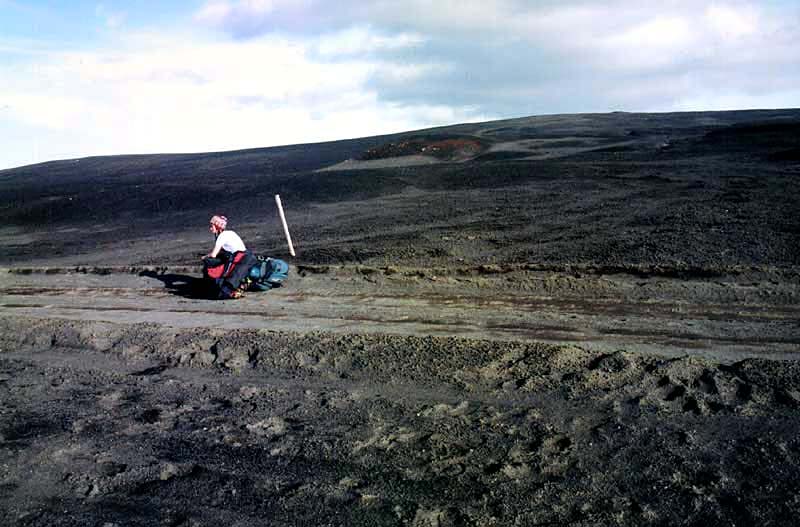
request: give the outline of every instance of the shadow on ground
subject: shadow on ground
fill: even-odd
[[[143,271],[138,275],[156,279],[164,283],[165,289],[171,294],[191,299],[209,299],[213,298],[211,289],[204,279],[187,275],[171,273],[160,273],[148,270],[149,271]]]

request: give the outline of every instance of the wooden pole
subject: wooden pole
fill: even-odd
[[[279,195],[275,195],[275,199],[287,241],[290,255],[294,257],[295,253],[285,217],[280,197]]]

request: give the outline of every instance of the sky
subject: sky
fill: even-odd
[[[156,1],[0,0],[0,169],[53,160],[115,154],[218,151],[353,138],[452,124],[545,114],[622,111],[655,112],[800,107],[800,0],[664,0],[648,2],[637,0],[162,0]]]

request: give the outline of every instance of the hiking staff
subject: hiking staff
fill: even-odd
[[[281,201],[280,196],[276,194],[275,199],[278,209],[280,217],[288,244],[289,252],[291,256],[295,256],[295,253],[285,217]]]

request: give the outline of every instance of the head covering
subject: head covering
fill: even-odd
[[[227,217],[219,215],[215,215],[211,217],[210,222],[213,225],[217,227],[221,230],[225,230],[227,223]]]

